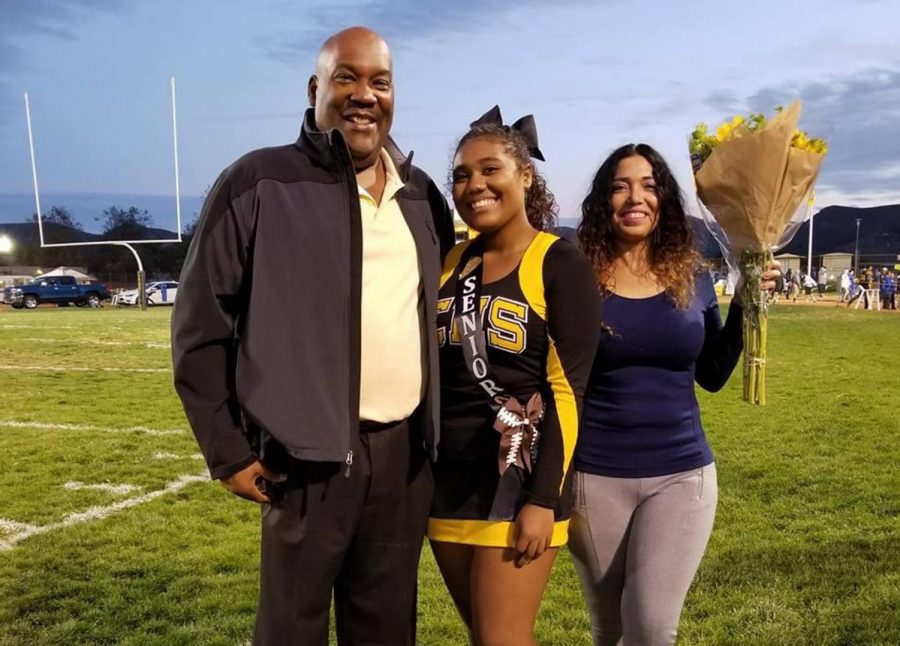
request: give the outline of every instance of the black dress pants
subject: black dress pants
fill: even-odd
[[[338,642],[341,646],[403,646],[415,644],[417,571],[433,490],[432,472],[418,432],[411,430],[408,420],[357,436],[352,466],[293,460],[283,500],[262,508],[261,590],[254,637],[256,646],[327,646],[329,613],[333,591]]]

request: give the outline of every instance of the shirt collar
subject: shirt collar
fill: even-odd
[[[380,153],[385,172],[385,185],[382,197],[381,203],[385,203],[393,198],[405,185],[400,177],[396,167],[391,157],[383,147]],[[377,202],[362,185],[357,184],[360,197],[365,198],[377,204]]]

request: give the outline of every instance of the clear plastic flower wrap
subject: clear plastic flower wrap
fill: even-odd
[[[709,134],[705,124],[699,124],[691,135],[689,143],[698,200],[707,227],[720,246],[730,268],[740,272],[744,280],[742,291],[744,310],[744,400],[754,404],[765,405],[765,382],[767,319],[766,296],[761,287],[761,278],[775,250],[788,243],[801,225],[811,214],[811,194],[828,146],[823,140],[811,138],[797,129],[801,108],[800,102],[795,102],[769,120],[760,114],[735,118],[718,127],[714,135]]]

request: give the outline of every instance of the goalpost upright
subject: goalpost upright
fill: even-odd
[[[85,246],[113,245],[127,248],[135,258],[138,268],[137,276],[138,282],[138,293],[141,309],[146,311],[145,274],[141,259],[136,249],[132,245],[145,244],[182,243],[182,236],[178,149],[177,118],[175,80],[174,75],[170,80],[170,86],[172,118],[176,219],[177,238],[170,239],[130,240],[53,243],[46,243],[44,237],[37,171],[29,97],[26,91],[24,97],[33,183],[40,243],[41,248],[51,248]]]

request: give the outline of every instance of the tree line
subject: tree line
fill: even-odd
[[[82,267],[99,279],[117,282],[134,282],[137,269],[133,256],[127,249],[111,245],[41,248],[35,227],[34,239],[27,241],[17,241],[14,257],[5,261],[10,264],[48,268],[62,265]],[[150,211],[132,206],[128,207],[112,206],[104,210],[102,216],[94,218],[100,225],[101,234],[87,233],[82,224],[66,206],[55,205],[41,215],[45,242],[50,243],[152,239],[158,237],[152,230],[155,223]],[[134,245],[140,256],[148,279],[178,279],[197,220],[197,213],[182,232],[183,243]],[[38,215],[34,214],[25,221],[37,225]]]

